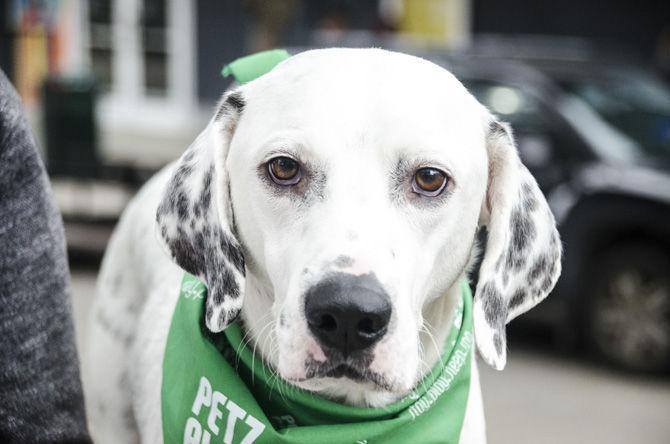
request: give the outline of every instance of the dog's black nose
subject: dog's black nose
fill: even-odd
[[[379,340],[385,333],[390,319],[392,309],[389,297],[373,275],[356,276],[343,273],[336,273],[312,287],[306,292],[305,313],[310,330],[323,345],[336,349],[346,355],[369,347]]]

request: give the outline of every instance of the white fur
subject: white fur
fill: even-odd
[[[241,246],[246,264],[246,279],[237,272],[235,278],[244,284],[243,299],[227,300],[216,310],[235,309],[241,303],[242,316],[258,352],[286,380],[304,388],[357,405],[383,406],[405,395],[434,364],[451,325],[451,313],[460,295],[459,285],[475,247],[475,234],[479,225],[489,225],[489,239],[480,281],[501,282],[495,262],[509,247],[509,211],[519,202],[518,181],[528,173],[519,161],[511,138],[490,141],[492,117],[449,72],[419,58],[378,50],[333,50],[310,51],[287,60],[268,74],[237,89],[246,103],[242,114],[213,119],[194,145],[197,181],[184,185],[190,193],[197,193],[205,167],[216,167],[214,210],[197,223],[215,222]],[[161,366],[167,334],[183,272],[161,250],[153,232],[156,209],[176,166],[168,167],[148,183],[125,212],[103,262],[93,320],[85,374],[90,420],[96,442],[162,442],[160,411]],[[332,261],[343,255],[354,259],[343,271],[354,275],[374,273],[391,298],[393,314],[389,331],[375,346],[370,368],[388,380],[390,389],[342,378],[305,378],[305,358],[326,359],[319,344],[310,333],[303,314],[303,292],[335,269]],[[275,193],[259,179],[259,165],[282,152],[298,156],[324,176],[319,198],[308,201]],[[402,193],[394,197],[389,189],[401,158],[413,167],[436,166],[450,173],[449,195],[434,205],[411,201]],[[498,353],[492,339],[496,333],[504,335],[504,326],[488,324],[478,288],[474,309],[477,343],[481,354],[498,369],[505,365],[505,352]],[[473,351],[472,379],[461,443],[485,442],[480,386]],[[550,213],[537,211],[531,218],[541,226],[530,251],[542,251],[555,229]],[[505,322],[510,292],[523,286],[524,276],[517,274],[502,287]],[[508,314],[516,316],[538,302],[545,295],[525,302]],[[165,224],[174,237],[178,220],[168,214]],[[536,188],[532,190],[544,212],[547,203]],[[213,331],[223,326],[211,318],[207,324]],[[131,341],[126,347],[120,331]],[[402,185],[411,178],[397,178]]]

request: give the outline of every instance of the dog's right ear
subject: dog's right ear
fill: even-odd
[[[488,364],[499,370],[506,365],[506,338],[505,325],[512,319],[528,310],[544,299],[554,286],[561,272],[561,244],[555,221],[548,204],[536,181],[519,158],[510,127],[493,119],[487,124],[486,137],[488,157],[488,186],[480,217],[480,224],[487,226],[488,232],[485,255],[481,264],[473,310],[476,343],[480,354]]]
[[[224,96],[215,115],[206,128],[175,164],[158,208],[156,216],[159,237],[172,258],[180,267],[204,281],[208,288],[205,319],[208,329],[214,332],[220,332],[235,319],[241,310],[245,283],[245,266],[241,248],[235,236],[229,189],[229,178],[225,165],[231,139],[244,107],[244,100],[240,92],[233,91]]]

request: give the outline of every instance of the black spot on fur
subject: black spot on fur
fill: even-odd
[[[209,208],[211,203],[211,187],[213,176],[213,171],[214,173],[213,167],[210,167],[204,176],[203,181],[202,191],[199,200],[200,206],[205,210]]]
[[[240,273],[245,274],[244,259],[241,250],[231,238],[221,230],[217,230],[217,238],[219,238],[221,248],[224,255],[233,265]]]
[[[201,251],[204,251],[206,247],[205,242],[204,236],[202,231],[198,231],[200,232],[196,232],[194,237],[195,243],[195,248]]]
[[[530,244],[536,235],[536,232],[534,224],[527,212],[523,211],[521,208],[517,207],[512,212],[510,220],[510,226],[512,233],[512,246],[518,253],[522,253]]]
[[[190,162],[185,161],[179,165],[173,177],[173,186],[177,188],[181,186],[186,178],[192,174],[193,166]],[[188,153],[193,150],[188,150],[186,156],[188,156]]]
[[[228,316],[228,311],[224,309],[220,311],[219,316],[217,321],[218,323],[218,325],[225,325],[227,319],[231,319]]]
[[[526,261],[526,257],[518,251],[510,247],[507,251],[505,258],[505,264],[506,272],[509,270],[520,270],[524,265]]]
[[[184,162],[189,163],[194,159],[195,155],[195,151],[191,149],[185,153],[184,158],[183,157]]]
[[[510,244],[507,249],[504,263],[506,268],[519,271],[525,265],[527,250],[536,235],[536,229],[534,224],[528,213],[522,207],[518,206],[512,210],[510,221],[510,229],[512,233]]]
[[[354,264],[354,259],[348,256],[343,255],[339,255],[333,262],[333,265],[339,268],[343,268],[350,267]]]
[[[203,264],[201,258],[201,254],[193,247],[188,238],[177,237],[166,240],[172,255],[181,268],[194,275],[200,275],[204,270]]]
[[[241,94],[242,93],[236,92],[230,94],[226,100],[228,104],[239,112],[241,113],[243,111],[246,104],[244,99]]]
[[[489,137],[509,137],[505,128],[500,122],[496,121],[492,121],[489,125]]]
[[[229,94],[225,101],[222,103],[215,116],[216,121],[222,120],[224,116],[229,115],[233,111],[240,113],[244,110],[245,105],[245,101],[240,92],[234,92]]]
[[[550,289],[552,284],[552,275],[551,273],[547,273],[547,274],[543,280],[540,287],[542,294],[546,294]]]
[[[522,200],[522,205],[524,210],[529,213],[535,210],[537,206],[537,200],[534,195],[533,191],[533,187],[530,183],[526,182],[521,186]]]
[[[495,332],[493,338],[493,342],[497,353],[501,356],[503,348],[503,341],[502,336],[500,332]]]
[[[523,289],[518,289],[514,294],[510,300],[509,305],[509,309],[514,309],[519,306],[525,301],[527,297],[527,292]]]
[[[135,419],[134,412],[131,405],[124,406],[122,413],[122,418],[125,426],[127,430],[137,430],[138,427]]]
[[[505,269],[502,273],[502,282],[503,286],[507,286],[507,285],[509,281],[510,274],[509,269]]]
[[[178,189],[176,192],[176,209],[177,215],[180,221],[184,222],[189,215],[189,205],[188,198],[186,194],[183,189]]]
[[[485,284],[482,289],[481,296],[485,318],[488,324],[495,328],[504,326],[506,315],[506,308],[503,303],[502,295],[493,283],[490,282]]]
[[[549,269],[548,260],[547,256],[543,254],[537,259],[531,268],[528,274],[527,279],[528,284],[531,285],[535,283],[539,279],[547,274]]]

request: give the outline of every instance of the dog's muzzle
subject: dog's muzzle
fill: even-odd
[[[307,291],[305,299],[305,315],[311,332],[323,347],[327,355],[333,351],[339,352],[344,359],[368,349],[383,337],[387,330],[392,310],[390,298],[373,274],[359,276],[343,273],[335,273],[312,287]]]

